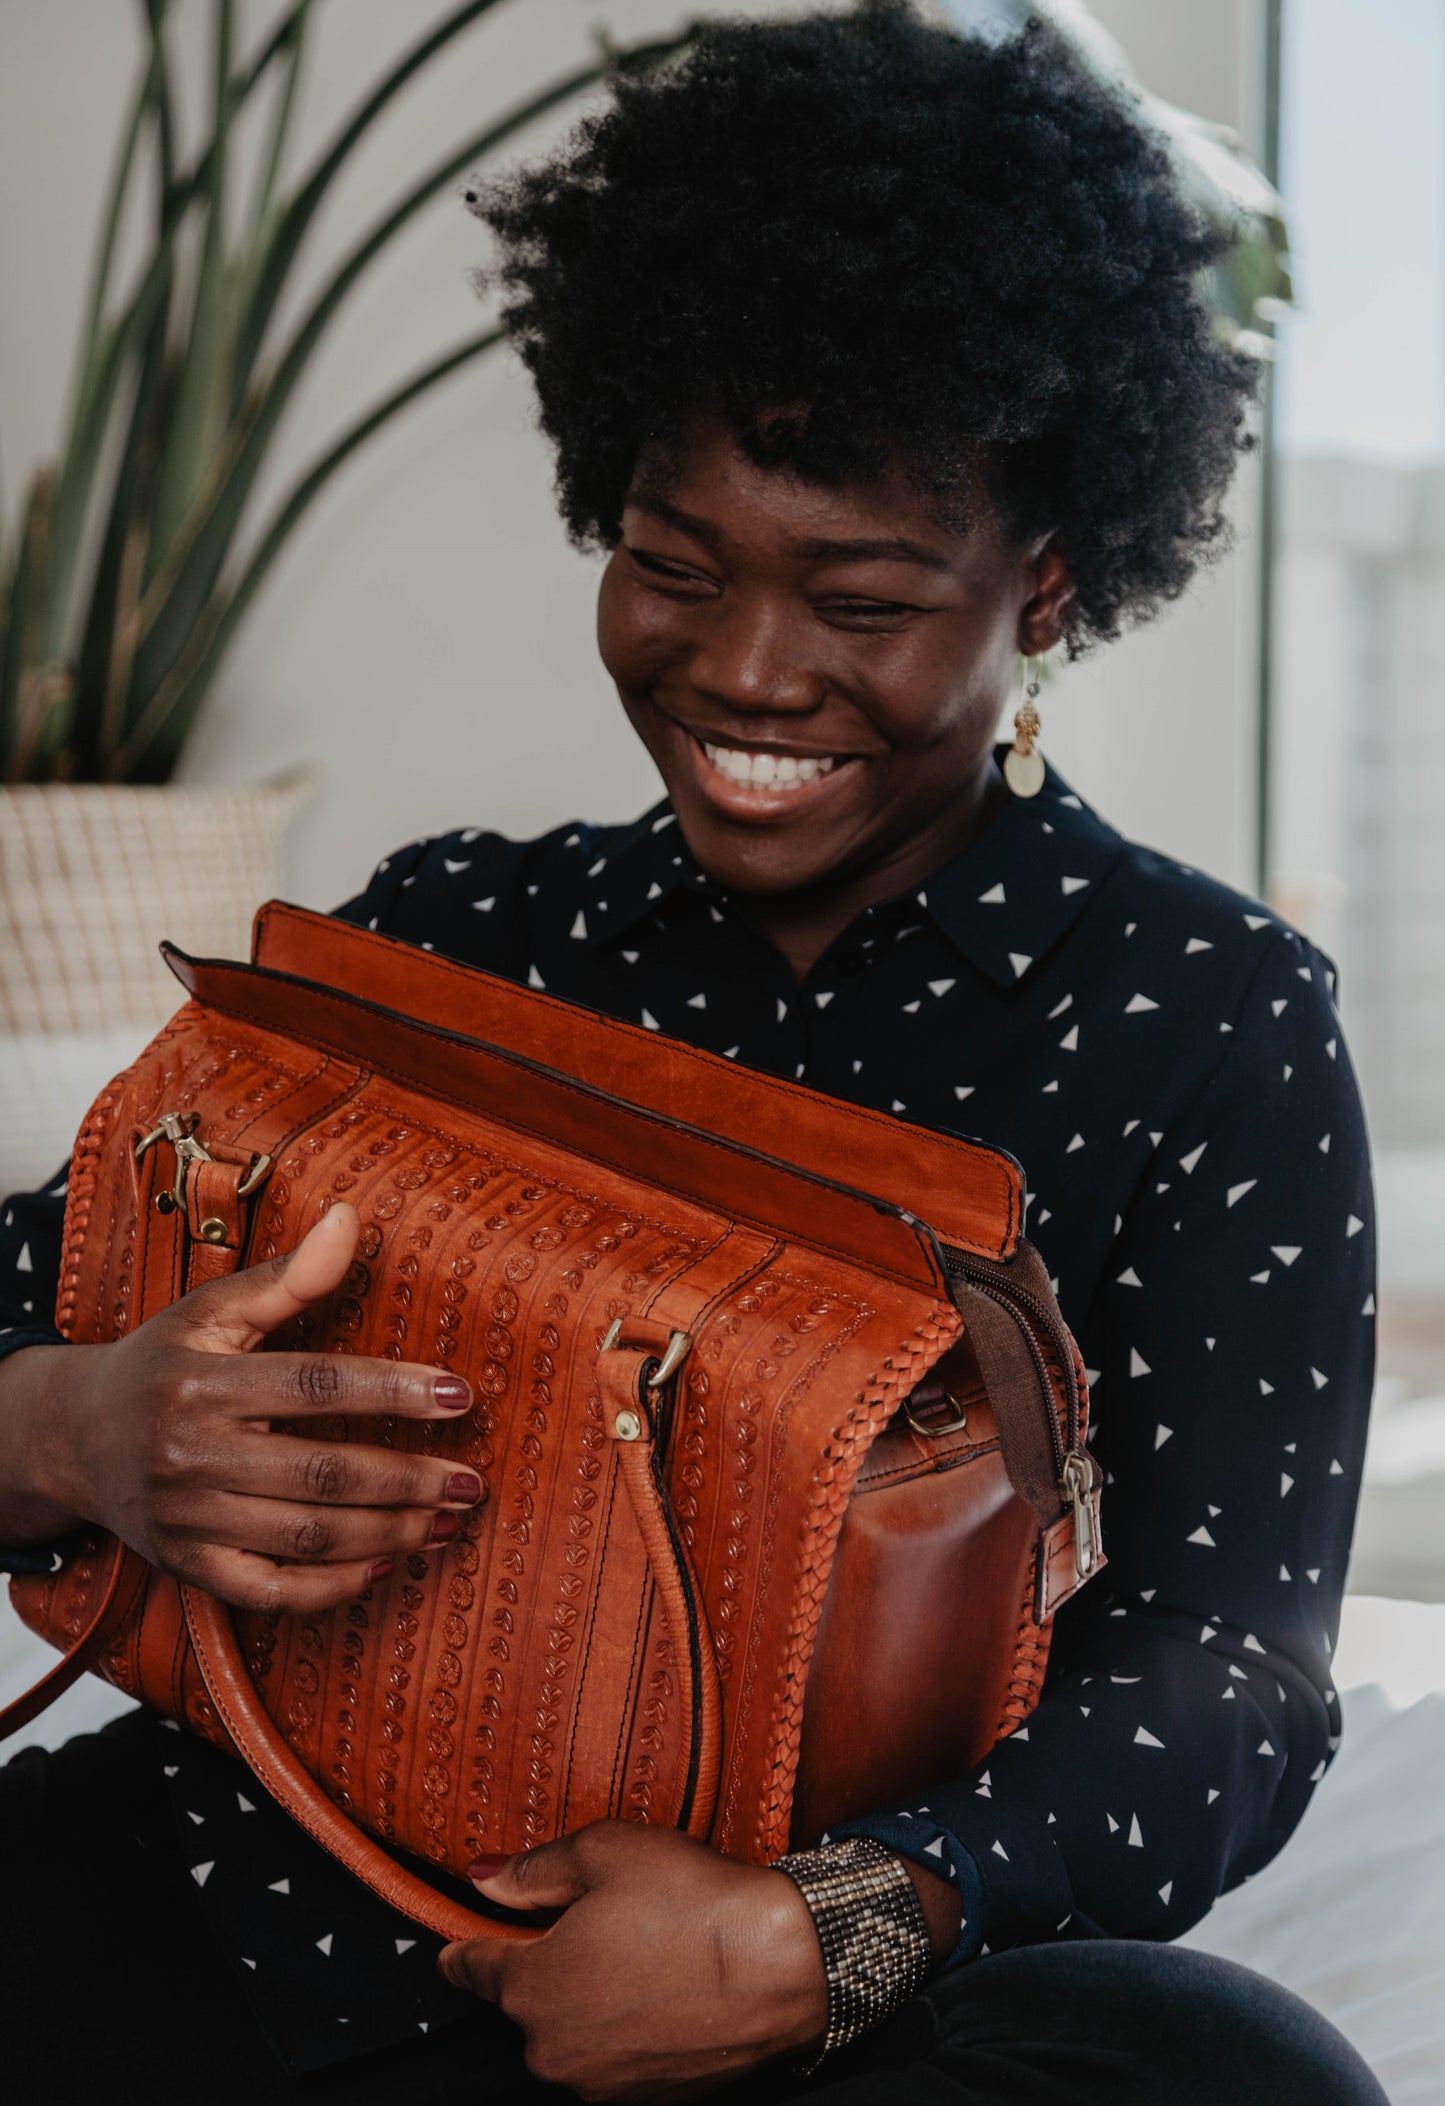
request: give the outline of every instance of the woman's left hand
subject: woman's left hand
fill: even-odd
[[[785,1874],[743,1866],[672,1830],[605,1820],[533,1851],[478,1863],[472,1877],[485,1898],[511,1908],[565,1911],[543,1936],[525,1943],[483,1938],[446,1947],[438,1964],[449,1981],[499,2005],[526,2033],[528,2067],[535,2076],[592,2100],[658,2100],[705,2092],[770,2058],[821,2042],[827,2018],[826,1979],[813,1921],[799,1890]]]

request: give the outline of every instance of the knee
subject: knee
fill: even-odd
[[[1354,2047],[1312,2007],[1265,1977],[1234,1963],[1187,1948],[1136,1941],[1101,1940],[1022,1948],[974,1964],[953,1979],[964,1989],[954,2012],[946,1985],[932,1995],[941,2037],[1002,2050],[1005,2033],[1036,2050],[1056,2050],[1110,2081],[1100,2098],[1170,2100],[1184,2106],[1229,2099],[1233,2106],[1387,2106],[1385,2094]],[[1093,2098],[1085,2079],[1078,2096]],[[1126,2070],[1139,2089],[1120,2081]]]

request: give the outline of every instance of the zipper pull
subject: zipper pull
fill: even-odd
[[[1060,1486],[1062,1498],[1073,1507],[1076,1569],[1081,1579],[1089,1577],[1099,1562],[1101,1550],[1100,1533],[1092,1496],[1092,1467],[1088,1457],[1073,1451],[1066,1459]]]

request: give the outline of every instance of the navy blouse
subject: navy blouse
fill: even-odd
[[[1174,1938],[1277,1852],[1295,1827],[1338,1742],[1339,1713],[1330,1673],[1363,1454],[1374,1359],[1374,1245],[1366,1134],[1325,957],[1258,903],[1119,836],[1052,772],[1036,801],[1009,800],[968,848],[917,891],[864,911],[802,981],[690,854],[666,803],[625,828],[576,824],[523,843],[472,828],[393,854],[342,916],[766,1070],[924,1124],[1001,1143],[1022,1161],[1028,1182],[1028,1233],[1044,1257],[1088,1368],[1108,1567],[1059,1613],[1044,1695],[1033,1716],[973,1770],[850,1826],[961,1884],[964,1920],[955,1962],[1012,1944],[1078,1936]],[[234,1946],[239,1939],[257,2009],[287,2059],[310,2065],[405,2033],[449,2008],[414,1967],[435,1947],[356,1890],[212,1751],[165,1733],[164,1766],[179,1778],[178,1832]],[[56,1270],[61,1202],[53,1193],[15,1201],[0,1217],[0,1346],[33,1336]]]

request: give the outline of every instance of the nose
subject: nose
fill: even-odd
[[[715,607],[693,654],[688,673],[695,691],[724,709],[740,714],[804,713],[820,706],[827,688],[823,675],[812,665],[798,621],[789,609],[738,594]]]

